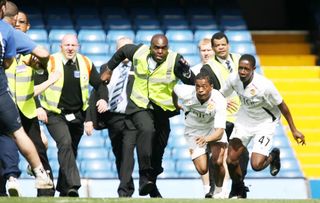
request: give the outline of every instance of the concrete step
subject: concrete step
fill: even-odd
[[[307,43],[303,42],[305,43],[255,43],[256,49],[258,55],[296,55],[300,54],[303,55],[307,55],[312,54],[311,51],[311,45]]]
[[[303,42],[307,42],[308,40],[308,32],[306,31],[253,31],[251,32],[253,40],[256,43],[267,43],[265,42],[271,43],[280,42],[278,43],[283,43],[287,42],[287,43],[291,42],[292,43]]]
[[[311,89],[316,91],[320,91],[320,79],[316,78],[302,79],[290,79],[292,78],[286,79],[282,79],[284,78],[279,79],[275,79],[273,78],[272,80],[275,85],[280,92],[285,91],[293,90],[296,91],[303,91],[307,89]]]
[[[315,66],[317,57],[314,55],[267,55],[263,54],[265,55],[259,55],[260,61],[261,66]]]
[[[278,78],[276,79],[283,78],[319,78],[320,80],[320,67],[318,66],[312,66],[306,67],[308,66],[262,66],[263,73],[269,78]]]

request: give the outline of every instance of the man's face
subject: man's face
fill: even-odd
[[[15,28],[21,30],[23,32],[27,32],[29,30],[30,26],[30,25],[25,14],[20,12],[19,11],[16,24]]]
[[[68,35],[64,36],[61,42],[60,48],[61,46],[61,51],[67,60],[72,59],[74,58],[77,53],[79,49],[79,46],[78,41],[75,35]]]
[[[202,103],[206,102],[209,98],[213,87],[209,82],[207,78],[205,79],[198,79],[195,81],[196,95],[199,101]]]
[[[238,73],[241,81],[244,83],[245,83],[249,82],[252,78],[254,73],[255,67],[252,66],[248,60],[243,60],[239,61]]]
[[[200,45],[199,49],[201,60],[201,61],[203,64],[207,63],[210,58],[214,55],[214,52],[211,46],[211,44],[204,44]]]
[[[165,61],[168,54],[168,42],[166,38],[162,37],[158,37],[154,39],[153,38],[153,42],[152,40],[150,50],[152,58],[158,63],[161,63]]]
[[[220,38],[222,39],[214,39],[213,42],[213,48],[215,55],[219,57],[219,58],[226,59],[229,54],[229,50],[230,46],[227,42],[225,38]]]

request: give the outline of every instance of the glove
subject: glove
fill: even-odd
[[[189,73],[190,67],[190,66],[186,60],[182,57],[181,57],[178,62],[179,62],[180,66],[181,69],[183,73]]]

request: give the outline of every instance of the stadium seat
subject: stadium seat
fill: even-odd
[[[102,137],[96,136],[89,136],[83,135],[85,136],[82,136],[81,140],[78,146],[79,149],[84,148],[91,148],[89,147],[95,148],[100,147],[104,147],[105,143],[104,139]]]
[[[223,30],[246,30],[248,29],[245,21],[241,18],[234,18],[236,19],[230,18],[232,19],[226,18],[222,18],[220,21],[220,29]]]
[[[191,67],[196,65],[201,62],[200,57],[198,54],[190,54],[192,55],[188,54],[190,55],[185,55],[183,56],[190,66]]]
[[[204,18],[206,19],[198,18],[195,19],[191,19],[191,28],[194,30],[214,30],[218,29],[218,25],[215,19],[213,18]]]
[[[145,18],[136,18],[134,21],[134,28],[137,30],[152,30],[159,29],[161,28],[160,23],[157,19]]]
[[[109,6],[107,7],[103,7],[101,10],[101,14],[104,20],[105,19],[116,19],[127,18],[128,16],[127,11],[122,7],[113,6]]]
[[[47,29],[51,30],[52,29],[74,29],[74,26],[72,20],[69,18],[48,18],[47,21]]]
[[[88,16],[95,17],[99,16],[99,12],[97,8],[93,7],[84,6],[80,5],[82,6],[74,6],[72,10],[73,10],[73,14],[75,18],[79,18],[80,16],[84,17],[82,16]]]
[[[49,33],[49,34],[48,38],[50,43],[55,43],[59,42],[60,43],[63,36],[67,34],[77,34],[75,30],[73,29],[51,29]]]
[[[115,43],[118,38],[123,37],[128,37],[132,39],[133,40],[135,39],[135,35],[133,31],[134,30],[109,30],[107,34],[107,41],[110,43]]]
[[[95,171],[91,170],[88,170],[81,173],[81,177],[83,178],[98,179],[114,179],[118,178],[118,174],[112,171],[104,170],[97,170],[99,171],[93,170]]]
[[[256,55],[256,51],[255,46],[253,43],[237,43],[235,42],[231,44],[231,52],[242,54],[247,54]]]
[[[101,42],[84,42],[82,43],[81,44],[80,53],[85,54],[83,55],[92,54],[107,56],[109,52],[109,47],[107,43]]]
[[[78,35],[78,39],[81,44],[85,42],[102,42],[102,43],[106,42],[106,34],[104,30],[100,29],[80,29]]]
[[[104,24],[104,28],[107,30],[125,30],[132,29],[132,27],[131,23],[129,19],[119,18],[109,18],[105,20]]]
[[[133,7],[131,8],[130,9],[130,13],[134,20],[135,19],[155,19],[157,18],[156,13],[156,12],[153,8],[149,7]]]
[[[194,42],[197,43],[202,39],[204,38],[208,38],[211,39],[213,34],[215,34],[215,33],[220,31],[216,29],[214,30],[196,30],[194,34]]]
[[[185,17],[185,14],[183,9],[182,8],[174,7],[162,7],[161,9],[160,7],[158,13],[160,18],[163,19],[180,19]]]
[[[42,16],[36,17],[30,17],[29,15],[29,22],[31,26],[32,29],[45,29],[45,24],[42,18]]]
[[[57,147],[51,147],[49,146],[47,150],[47,155],[49,160],[50,160],[54,159],[52,160],[57,160],[58,158],[58,151]]]
[[[178,42],[176,41],[183,42],[193,42],[193,32],[190,30],[177,30],[169,29],[171,30],[167,30],[165,34],[167,37],[169,41],[169,45],[170,44],[173,42]]]
[[[138,30],[136,33],[136,37],[135,39],[136,43],[140,43],[149,44],[151,39],[153,35],[161,33],[162,35],[163,33],[160,29],[156,29],[154,30]]]
[[[176,171],[180,173],[183,172],[193,172],[195,171],[197,173],[196,169],[191,159],[187,160],[178,160],[176,163]],[[199,178],[199,175],[198,176]]]
[[[108,56],[103,55],[89,54],[85,55],[92,61],[96,68],[99,73],[100,71],[100,66],[107,62],[111,57],[111,55],[106,55]]]
[[[109,161],[106,160],[108,159],[95,159],[91,160],[82,160],[80,164],[80,170],[82,173],[90,171],[94,172],[105,171],[111,171],[111,167],[113,163]]]
[[[60,45],[62,44],[59,42],[53,42],[52,44],[51,42],[50,49],[50,53],[55,53],[60,51],[61,49]]]
[[[186,15],[191,19],[204,19],[213,18],[213,13],[211,9],[207,7],[197,7],[193,5],[194,6],[186,8]]]
[[[108,151],[103,147],[91,147],[89,148],[82,148],[78,150],[78,154],[77,158],[79,161],[88,160],[99,159],[103,160],[107,160],[108,158]]]
[[[250,31],[244,30],[226,30],[225,33],[228,38],[230,43],[235,42],[251,42],[252,44],[252,39]]]
[[[174,51],[184,56],[185,55],[192,55],[197,53],[197,47],[195,43],[191,42],[171,42],[169,39],[169,48]]]
[[[190,27],[188,21],[185,19],[178,19],[172,18],[174,19],[163,19],[162,21],[162,25],[164,30],[174,29],[179,30],[183,30],[190,29]]]
[[[76,18],[75,24],[75,28],[78,30],[83,29],[103,29],[103,26],[100,18],[99,17],[83,16],[84,17],[78,16],[80,17]]]
[[[277,147],[282,149],[282,147],[290,147],[290,143],[286,135],[284,134],[280,134],[282,135],[274,135],[273,140],[273,146]]]
[[[37,42],[47,42],[48,40],[48,34],[46,30],[44,29],[31,29],[27,31],[27,35],[34,41]]]
[[[173,159],[178,161],[185,160],[190,161],[190,163],[192,163],[190,153],[185,140],[183,142],[181,138],[176,140],[175,141],[174,147],[175,145],[176,147],[172,149],[172,157]],[[183,137],[182,137],[183,139],[185,138]],[[179,142],[180,140],[180,144]]]

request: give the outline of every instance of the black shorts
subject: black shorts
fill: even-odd
[[[15,103],[9,94],[9,92],[3,93],[5,94],[0,95],[0,133],[3,134],[10,135],[21,127],[21,119]]]

